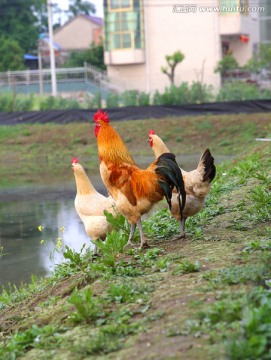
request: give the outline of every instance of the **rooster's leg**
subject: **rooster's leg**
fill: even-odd
[[[143,232],[141,218],[140,218],[137,224],[139,229],[140,234],[141,242],[140,248],[149,248],[148,241],[147,243],[147,238],[145,236]]]
[[[136,246],[134,245],[136,244],[132,243],[132,239],[136,228],[136,224],[131,224],[130,232],[127,244],[125,245]]]

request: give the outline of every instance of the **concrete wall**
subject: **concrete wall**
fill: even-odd
[[[108,72],[109,76],[119,82],[123,81],[126,85],[128,89],[137,89],[141,91],[152,92],[156,90],[163,91],[165,87],[170,84],[167,76],[161,72],[161,67],[166,65],[165,56],[173,53],[178,50],[184,53],[185,59],[176,67],[175,76],[175,84],[178,85],[182,82],[186,81],[190,83],[197,80],[197,73],[199,77],[204,63],[204,82],[218,88],[220,84],[220,79],[218,75],[213,72],[215,65],[220,58],[220,42],[218,30],[218,14],[214,13],[207,13],[202,15],[201,13],[173,13],[173,6],[168,3],[163,5],[145,6],[144,10],[145,20],[145,64],[141,65],[132,65],[108,66]]]
[[[84,50],[88,48],[94,40],[98,38],[97,31],[101,31],[101,27],[100,27],[89,20],[80,16],[73,19],[65,25],[62,28],[55,32],[54,36],[54,40],[64,51],[75,50]]]
[[[202,72],[204,72],[203,83],[213,86],[214,90],[218,90],[220,86],[220,75],[214,73],[214,69],[222,56],[222,38],[228,40],[233,54],[242,66],[253,55],[253,46],[259,42],[259,20],[257,14],[250,13],[246,16],[239,13],[221,14],[215,11],[203,12],[198,11],[185,13],[173,12],[173,5],[166,2],[151,3],[145,0],[144,4],[145,26],[145,63],[139,65],[133,64],[127,65],[108,65],[108,73],[110,77],[120,84],[124,84],[125,89],[135,89],[153,93],[157,90],[162,91],[170,84],[168,77],[161,72],[161,67],[166,65],[165,55],[170,55],[179,49],[185,56],[185,60],[176,66],[175,77],[175,84],[179,85],[183,81],[190,83],[200,80]],[[240,43],[240,34],[247,34],[251,37],[248,43]]]

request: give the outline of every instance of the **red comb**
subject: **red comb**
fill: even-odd
[[[78,163],[78,159],[79,158],[75,157],[72,159],[72,163]]]
[[[98,110],[94,115],[94,121],[97,122],[99,120],[101,120],[107,123],[109,123],[109,118],[107,113],[101,110]]]
[[[154,130],[149,130],[148,135],[152,135],[156,133],[155,132]]]

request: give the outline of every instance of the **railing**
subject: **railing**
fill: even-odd
[[[256,85],[259,89],[264,90],[270,90],[271,88],[271,79],[270,75],[268,71],[263,69],[257,74],[253,73],[252,72],[248,70],[238,69],[234,69],[226,72],[222,78],[222,85],[223,85],[228,82],[242,82]]]
[[[85,67],[70,68],[56,68],[56,77],[57,83],[66,83],[79,82],[86,83],[88,82],[94,84],[100,88],[104,90],[111,91],[123,91],[119,85],[114,85],[107,76],[106,72],[99,69],[89,64],[85,64]],[[43,69],[41,70],[10,71],[0,73],[0,87],[13,87],[26,85],[38,85],[41,87],[46,84],[51,84],[51,69]]]

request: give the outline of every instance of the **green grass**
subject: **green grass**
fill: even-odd
[[[158,355],[162,359],[183,357],[188,360],[201,359],[269,359],[271,339],[270,330],[270,278],[271,274],[270,259],[271,235],[270,172],[271,162],[269,144],[260,144],[250,150],[256,144],[238,143],[234,136],[226,137],[234,132],[233,120],[243,118],[227,118],[228,125],[218,122],[212,117],[204,117],[204,124],[199,126],[198,119],[193,119],[190,129],[183,128],[182,139],[192,139],[198,126],[213,134],[223,130],[213,144],[216,150],[220,141],[228,140],[236,154],[242,148],[242,153],[232,161],[217,167],[217,174],[203,210],[187,221],[187,238],[183,240],[172,240],[179,231],[179,224],[171,218],[165,203],[161,203],[161,208],[143,220],[144,230],[149,238],[151,248],[145,251],[125,248],[130,228],[122,215],[115,218],[106,214],[114,229],[104,243],[98,243],[101,253],[99,258],[93,259],[89,250],[83,247],[78,253],[67,247],[63,248],[65,262],[58,265],[49,277],[17,288],[11,285],[2,291],[0,298],[0,360],[21,358],[32,359],[62,359],[66,358],[83,359],[156,359]],[[46,140],[51,141],[49,135],[58,127],[48,124],[48,128],[26,127],[13,145],[18,149],[27,139],[26,150],[30,139],[35,150],[35,131],[41,129],[48,131]],[[65,127],[71,129],[71,134],[58,140],[63,144],[67,142],[72,150],[86,148],[88,153],[94,152],[96,144],[87,146],[80,143],[79,128]],[[145,128],[155,128],[151,120],[131,123],[125,138],[133,139],[129,144],[133,150],[137,148],[130,131],[143,136]],[[172,118],[165,133],[173,147],[176,136],[173,129],[180,128],[180,121]],[[250,143],[255,135],[255,126],[246,126],[244,131],[249,135]],[[6,151],[2,146],[4,141],[9,148],[11,139],[7,136],[1,143],[1,153]],[[52,152],[47,163],[53,164],[56,155]],[[125,124],[115,123],[125,132]],[[263,122],[268,129],[267,118],[263,116]],[[198,150],[204,143],[199,139]],[[180,141],[177,145],[187,150]],[[74,144],[69,140],[75,135]],[[195,146],[188,145],[189,151]],[[137,232],[136,241],[140,240]],[[213,127],[207,129],[211,122]]]

